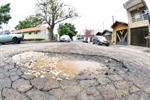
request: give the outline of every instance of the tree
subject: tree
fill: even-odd
[[[10,9],[10,3],[9,3],[5,5],[2,5],[0,8],[0,25],[3,23],[7,24],[8,22],[11,18],[10,13],[9,15]]]
[[[53,39],[53,31],[56,24],[61,22],[67,19],[72,18],[78,17],[78,15],[73,8],[61,2],[61,0],[38,0],[36,6],[37,6],[38,14],[40,14],[40,16],[44,23],[48,24],[49,36],[50,41],[53,41],[54,37]]]
[[[58,28],[58,32],[60,36],[65,35],[69,35],[71,39],[73,39],[71,38],[77,34],[77,33],[76,29],[74,25],[70,23],[66,23],[64,24],[60,24]]]
[[[31,15],[25,18],[23,21],[19,21],[19,24],[15,26],[16,31],[17,30],[25,28],[35,27],[41,24],[42,24],[42,18],[41,20],[38,16],[40,15],[36,14],[35,15]]]

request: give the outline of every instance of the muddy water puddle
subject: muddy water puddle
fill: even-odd
[[[77,73],[81,71],[89,69],[87,70],[90,70],[101,69],[102,67],[100,63],[93,61],[79,61],[75,60],[77,61],[65,60],[66,61],[62,60],[64,61],[59,62],[56,69],[59,70],[63,71],[64,72],[69,74],[73,73]]]

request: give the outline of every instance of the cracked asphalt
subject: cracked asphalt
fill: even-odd
[[[150,100],[150,52],[145,52],[146,50],[150,51],[148,48],[139,47],[131,46],[111,46],[109,47],[94,45],[90,43],[72,42],[70,43],[24,43],[17,45],[10,44],[8,45],[0,45],[0,100]],[[19,54],[30,51],[64,55],[70,57],[75,60],[76,59],[82,60],[95,61],[101,63],[105,66],[103,69],[97,69],[93,71],[88,70],[84,70],[80,72],[74,77],[69,79],[65,79],[59,80],[54,79],[51,74],[44,78],[36,77],[33,75],[28,75],[22,70],[22,66],[17,66],[13,61],[12,57]]]

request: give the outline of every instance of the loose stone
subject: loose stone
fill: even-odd
[[[25,92],[31,89],[32,87],[30,84],[30,82],[28,80],[20,79],[18,81],[17,79],[14,83],[13,81],[12,88],[13,88],[21,92]]]

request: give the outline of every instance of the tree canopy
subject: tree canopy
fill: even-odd
[[[68,5],[67,5],[62,2],[60,1],[62,0],[38,0],[36,6],[38,11],[37,12],[40,16],[40,17],[43,21],[45,23],[49,25],[49,34],[50,32],[49,37],[50,41],[53,41],[54,37],[53,36],[53,31],[56,24],[61,22],[65,20],[70,18],[74,18],[78,16],[78,15],[75,10],[76,9],[74,9]]]
[[[58,32],[60,36],[65,35],[69,35],[70,37],[71,38],[77,34],[77,33],[76,29],[74,25],[70,23],[63,23],[65,24],[60,24],[58,28]]]
[[[20,21],[19,20],[19,24],[15,26],[16,31],[17,30],[25,28],[35,27],[42,24],[42,19],[40,19],[38,14],[34,15],[31,15],[25,18],[24,20]]]
[[[10,8],[11,10],[10,5],[10,3],[5,4],[7,5],[2,5],[0,8],[0,25],[3,23],[7,24],[10,19],[11,19],[11,17],[9,13],[10,13]]]

